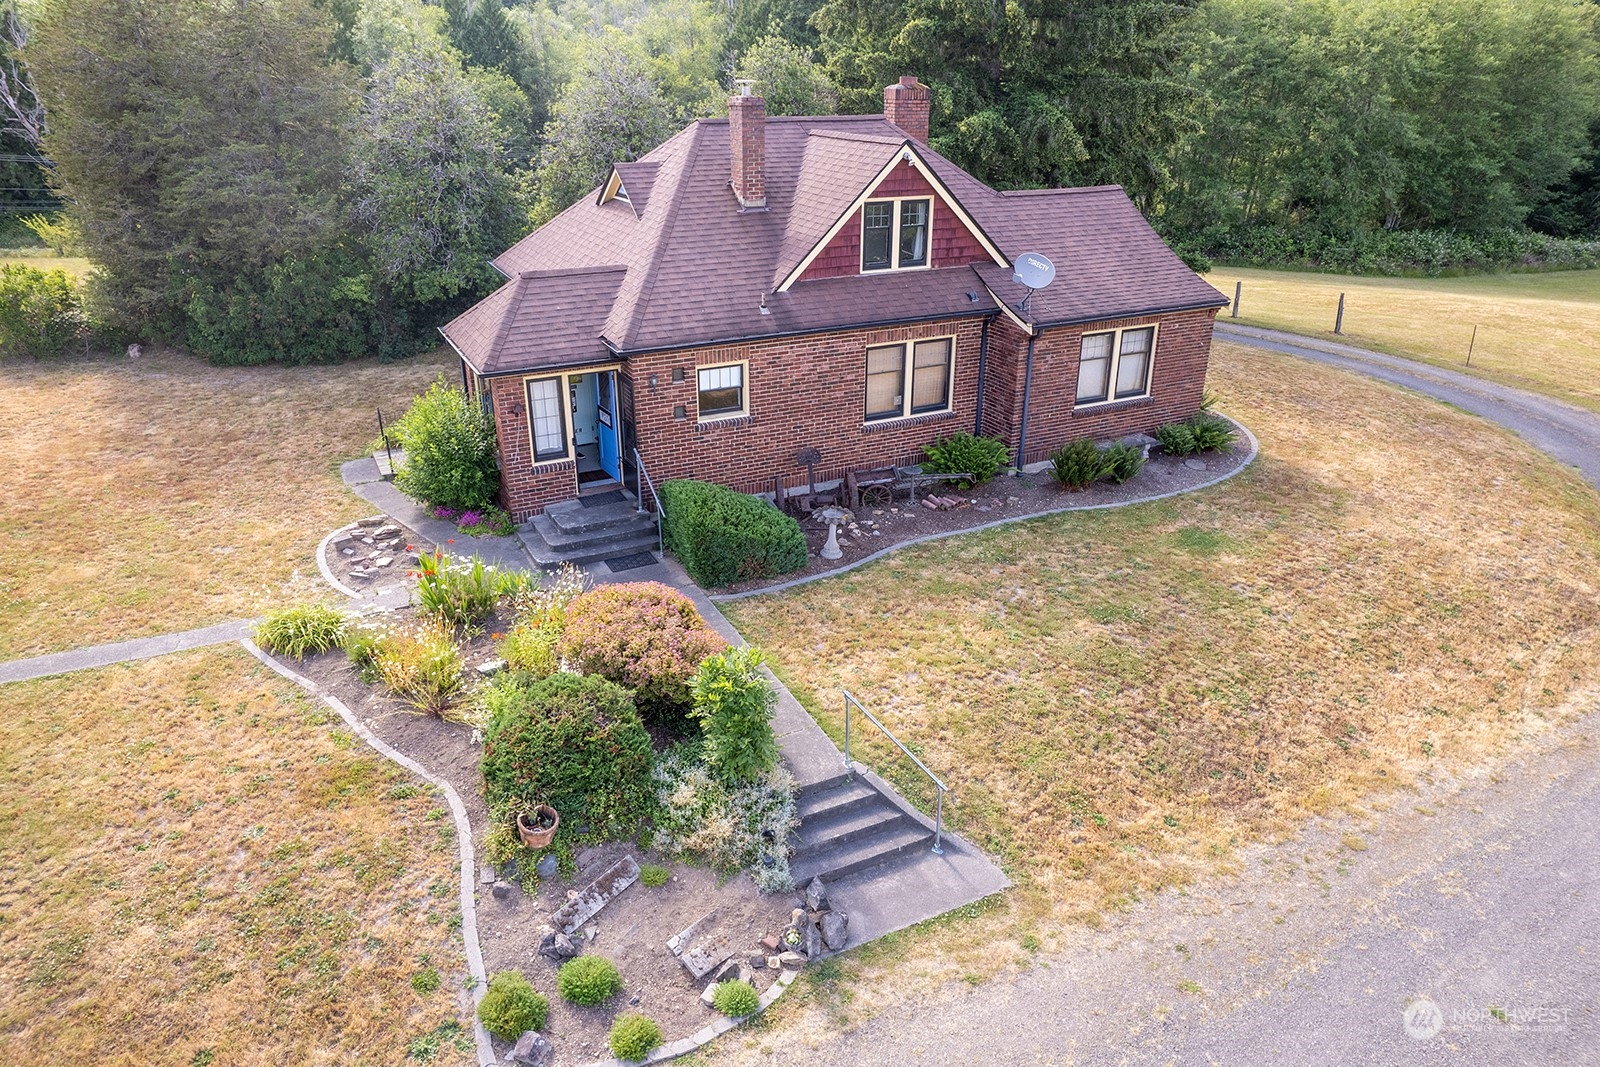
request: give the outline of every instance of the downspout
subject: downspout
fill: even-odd
[[[1030,330],[1026,356],[1025,378],[1018,443],[1016,466],[1016,473],[1020,476],[1024,464],[1025,444],[1033,365],[1034,350],[1036,335]]]
[[[992,317],[985,319],[982,326],[979,357],[974,436],[982,436],[982,420],[987,357],[990,327]]]

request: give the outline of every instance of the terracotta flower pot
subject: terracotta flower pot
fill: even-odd
[[[559,814],[549,805],[538,805],[533,812],[535,825],[530,825],[523,813],[517,815],[517,827],[520,838],[524,846],[532,848],[543,848],[550,845],[559,826]],[[536,825],[548,821],[547,828]]]

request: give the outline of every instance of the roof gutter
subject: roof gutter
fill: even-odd
[[[462,351],[449,337],[445,332],[444,327],[436,327],[437,331],[459,358],[482,377],[487,377],[483,373]]]
[[[1039,321],[1032,324],[1035,330],[1065,326],[1074,326],[1123,319],[1207,309],[1220,309],[1229,303],[1225,298],[1216,302],[1205,302],[1158,308],[1120,311],[1116,313],[1047,321]]]

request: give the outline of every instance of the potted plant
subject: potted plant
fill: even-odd
[[[516,818],[516,824],[519,836],[523,845],[530,848],[544,848],[551,844],[559,824],[559,816],[554,808],[546,804],[535,806],[531,813],[519,812]]]

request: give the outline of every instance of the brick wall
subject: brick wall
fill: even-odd
[[[1134,433],[1149,433],[1162,424],[1187,418],[1198,411],[1205,384],[1215,310],[1208,309],[1171,315],[1107,321],[1087,325],[1044,330],[1035,344],[1034,370],[1027,425],[1024,464],[1042,460],[1060,446],[1085,435],[1102,441]],[[1148,397],[1079,410],[1075,404],[1081,338],[1085,333],[1159,323]],[[986,390],[985,430],[992,424],[988,415],[990,396],[1003,392],[992,377]],[[1022,387],[1020,362],[1015,378],[1015,395],[1020,406]],[[1021,354],[1025,357],[1026,341],[1020,330],[1012,328],[1021,342]],[[992,336],[990,368],[994,368],[994,340]],[[1015,447],[1014,428],[1007,440]]]
[[[524,522],[549,504],[576,496],[576,465],[566,460],[536,465],[532,463],[529,427],[524,389],[521,377],[501,377],[487,380],[493,402],[501,467],[501,486],[500,503],[518,523]]]
[[[871,196],[880,198],[925,196],[932,198],[931,223],[931,262],[934,269],[988,261],[990,257],[976,238],[955,213],[938,195],[924,176],[910,162],[901,162],[873,191]],[[861,223],[859,211],[834,237],[801,276],[801,280],[860,274]]]
[[[816,447],[823,455],[817,470],[819,480],[840,478],[844,470],[919,460],[922,446],[958,430],[970,431],[974,420],[981,316],[923,326],[856,331],[642,355],[630,358],[638,447],[656,485],[670,478],[690,477],[719,482],[747,492],[771,492],[778,475],[789,489],[804,487],[807,475],[794,457],[804,446]],[[864,426],[866,350],[869,345],[956,335],[953,411]],[[696,367],[749,360],[749,415],[738,419],[696,424]],[[683,370],[682,382],[671,381],[674,367]],[[674,419],[674,408],[682,405],[686,417]]]

